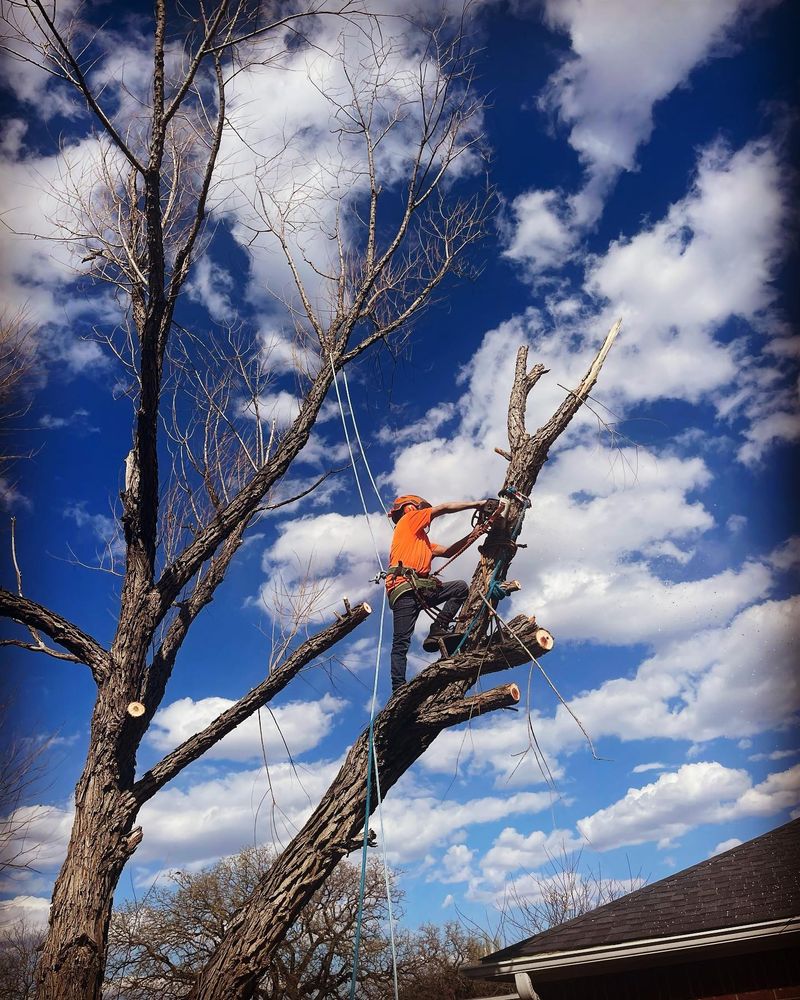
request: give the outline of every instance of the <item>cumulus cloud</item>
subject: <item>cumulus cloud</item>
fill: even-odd
[[[50,870],[61,864],[65,855],[74,813],[71,804],[55,806],[33,805],[16,808],[6,819],[7,829],[13,833],[3,844],[3,860],[17,859],[33,870]]]
[[[368,525],[363,516],[351,516],[329,513],[284,522],[278,526],[278,537],[264,553],[263,567],[269,578],[261,587],[261,597],[267,606],[273,606],[283,592],[297,593],[312,584],[318,595],[314,612],[321,615],[329,607],[338,607],[345,596],[352,600],[375,601],[375,587],[370,581],[377,571],[374,537],[381,555],[387,553],[390,537],[383,512],[370,517]]]
[[[696,825],[726,822],[744,816],[772,816],[797,804],[800,799],[800,764],[788,771],[770,775],[756,786],[745,770],[727,768],[716,761],[685,764],[676,772],[661,775],[655,783],[639,788],[631,788],[622,799],[577,822],[578,829],[594,849],[602,851],[625,845],[633,845],[654,841],[664,848]]]
[[[762,370],[745,371],[740,363],[741,343],[723,344],[714,340],[714,332],[731,316],[754,322],[774,303],[776,292],[770,283],[782,255],[788,188],[777,153],[768,141],[752,141],[734,152],[717,143],[701,153],[694,185],[686,196],[672,205],[664,218],[629,238],[613,242],[606,253],[594,260],[587,273],[587,289],[594,298],[609,302],[605,317],[623,315],[626,331],[611,369],[617,387],[631,399],[680,398],[693,402],[728,385],[736,374],[739,396],[726,396],[726,413],[742,407],[766,378]]]
[[[332,730],[337,717],[348,703],[327,694],[317,701],[292,702],[262,711],[260,719],[254,714],[206,752],[205,758],[244,762],[260,759],[263,753],[270,762],[286,759],[288,755],[300,755],[318,746]],[[186,697],[162,707],[155,715],[146,739],[157,750],[167,752],[206,726],[235,703],[231,700],[219,697],[210,697],[198,700]]]
[[[321,18],[306,25],[313,45],[297,46],[289,31],[256,39],[254,57],[230,82],[226,111],[233,126],[224,134],[219,159],[223,166],[212,196],[214,214],[226,221],[233,236],[249,254],[251,301],[269,311],[276,302],[298,304],[297,282],[302,283],[307,301],[324,323],[337,296],[335,280],[325,276],[338,271],[338,246],[332,235],[339,229],[346,244],[363,239],[353,207],[369,190],[365,145],[351,126],[354,87],[363,108],[371,92],[379,95],[371,114],[375,134],[391,123],[373,150],[379,188],[388,191],[402,180],[412,161],[421,114],[420,84],[430,101],[436,84],[436,67],[424,57],[424,41],[407,20],[382,22],[381,57],[376,59],[367,24],[356,19],[350,26],[335,18]],[[454,161],[452,177],[475,169],[478,159],[468,150]],[[283,251],[293,254],[293,270],[288,266]],[[279,231],[285,246],[273,237]]]
[[[49,919],[50,899],[41,897],[26,895],[19,895],[7,900],[0,901],[0,931],[9,931],[16,926],[26,932],[45,930]]]
[[[534,274],[547,270],[561,267],[569,258],[578,238],[578,233],[563,194],[552,190],[530,190],[516,197],[510,205],[511,220],[507,227],[508,244],[503,254],[510,259],[525,264],[530,272]]]
[[[446,883],[467,882],[474,877],[472,863],[475,853],[464,844],[456,844],[449,847],[442,857],[441,862],[441,868],[436,880]]]
[[[425,789],[409,782],[399,784],[382,805],[384,823],[388,832],[386,845],[389,862],[396,865],[424,858],[432,849],[442,846],[455,839],[457,845],[464,842],[465,830],[478,825],[487,824],[517,814],[529,815],[546,810],[551,802],[550,794],[541,792],[518,792],[512,795],[479,797],[460,802],[442,800]],[[462,874],[469,861],[464,851],[455,850],[449,853],[444,872],[450,881],[461,881],[453,877],[453,873]],[[438,879],[438,871],[433,877]]]
[[[200,257],[193,267],[186,289],[190,298],[202,304],[214,321],[221,323],[233,319],[235,311],[231,299],[234,284],[232,275],[223,267],[213,262],[208,254]]]
[[[642,662],[633,677],[616,677],[570,700],[570,707],[596,743],[609,736],[625,741],[661,738],[694,743],[698,754],[703,743],[720,737],[734,739],[775,729],[788,730],[795,722],[800,705],[800,688],[795,669],[796,627],[800,598],[783,601],[769,601],[746,608],[726,626],[706,630],[670,644]],[[443,733],[421,759],[422,767],[438,773],[454,773],[457,768],[469,774],[487,772],[501,782],[515,767],[514,755],[528,747],[527,720],[504,717],[471,722],[469,735],[453,730]],[[568,711],[560,705],[551,717],[536,709],[530,717],[538,742],[558,778],[560,755],[578,747],[585,738]],[[514,776],[518,782],[533,783],[543,780],[531,754]],[[753,664],[753,642],[770,664],[768,672]]]
[[[678,3],[674,4],[643,3],[632,0],[610,0],[599,5],[588,0],[547,0],[545,7],[547,21],[554,29],[569,34],[571,49],[549,81],[539,104],[552,113],[569,129],[569,141],[588,171],[585,189],[571,201],[577,223],[591,223],[599,216],[607,189],[621,171],[634,169],[637,148],[652,134],[654,106],[690,77],[692,69],[721,51],[744,15],[757,13],[774,4],[775,0],[722,0],[713,4]]]
[[[491,847],[483,857],[480,864],[484,878],[494,885],[502,883],[508,874],[523,869],[531,872],[550,862],[554,858],[583,847],[583,842],[568,830],[556,829],[547,834],[537,829],[526,836],[512,827],[506,827],[494,841]]]
[[[294,767],[285,761],[269,765],[269,774],[263,767],[225,774],[217,778],[196,782],[185,788],[168,787],[145,806],[139,816],[145,837],[134,859],[138,866],[174,867],[212,861],[223,855],[237,852],[247,843],[271,843],[280,849],[299,831],[335,775],[339,763],[318,761],[313,764]],[[147,877],[147,870],[138,872],[140,880]]]

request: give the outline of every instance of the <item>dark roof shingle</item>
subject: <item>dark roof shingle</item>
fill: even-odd
[[[493,962],[523,956],[566,951],[752,924],[800,915],[800,874],[797,863],[800,852],[800,818],[777,829],[633,892],[587,913],[485,957],[482,961]]]

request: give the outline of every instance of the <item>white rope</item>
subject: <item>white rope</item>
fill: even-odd
[[[342,373],[346,396],[348,403],[350,414],[361,455],[375,493],[380,504],[384,512],[388,517],[388,511],[383,501],[379,490],[373,477],[368,463],[366,458],[366,454],[360,437],[351,400],[347,378],[345,369],[342,369]]]
[[[384,569],[379,551],[372,527],[357,469],[349,433],[348,431],[333,358],[331,354],[330,359],[334,385],[344,433],[357,487],[375,552],[377,562],[381,571]],[[351,419],[355,428],[355,419],[351,408],[350,413]],[[362,450],[362,458],[367,466],[366,458]],[[356,428],[356,435],[359,435]]]
[[[384,877],[386,887],[391,951],[392,955],[394,996],[395,1000],[399,1000],[396,947],[386,848],[386,841],[383,828],[382,803],[377,756],[373,740],[372,752],[374,760],[378,810],[381,829],[381,842]],[[355,460],[340,393],[332,354],[330,358],[333,380],[343,429],[358,491],[380,570],[384,568],[373,531]],[[382,649],[386,599],[386,591],[384,587],[382,602],[372,696],[370,710],[370,729],[373,725],[376,711],[379,674]],[[361,442],[345,376],[343,371],[350,416],[365,466],[382,507],[386,510],[369,467]],[[369,821],[368,815],[365,819],[365,827]]]

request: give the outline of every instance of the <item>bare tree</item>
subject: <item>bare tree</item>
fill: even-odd
[[[0,591],[0,614],[24,627],[32,638],[5,641],[89,668],[96,685],[89,750],[75,794],[75,817],[66,859],[54,887],[49,929],[39,969],[39,994],[53,999],[100,996],[113,894],[121,872],[143,837],[135,823],[141,807],[181,771],[283,689],[294,676],[364,621],[371,609],[362,603],[314,634],[299,632],[274,655],[269,677],[137,780],[136,752],[162,700],[185,636],[224,579],[251,523],[265,507],[288,501],[279,489],[308,438],[336,373],[374,346],[396,340],[483,231],[492,195],[460,199],[448,178],[479,145],[480,104],[474,98],[463,40],[447,26],[421,33],[414,67],[398,72],[394,52],[383,48],[375,21],[348,0],[270,16],[243,0],[168,12],[165,0],[155,0],[151,90],[143,94],[94,82],[93,70],[104,55],[97,27],[45,0],[5,0],[5,57],[35,64],[77,94],[98,128],[89,162],[66,164],[60,238],[78,249],[89,276],[112,285],[124,310],[124,322],[105,341],[129,374],[133,419],[119,504],[125,567],[107,566],[121,576],[118,618],[112,641],[106,646],[77,624],[23,594],[21,589]],[[341,171],[329,182],[326,163],[311,177],[282,171],[280,154],[262,157],[253,203],[255,239],[271,239],[284,257],[293,290],[281,289],[296,326],[298,411],[281,429],[259,410],[259,366],[267,365],[254,333],[224,356],[201,334],[184,330],[175,319],[193,264],[208,244],[208,204],[224,171],[221,150],[233,131],[226,104],[231,85],[247,66],[280,63],[287,29],[293,29],[292,51],[314,52],[313,42],[297,33],[308,16],[335,17],[366,41],[366,53],[355,65],[345,60],[341,86],[330,90],[332,133],[342,151]],[[321,855],[322,866],[301,872],[292,891],[277,888],[267,935],[236,958],[226,959],[223,941],[201,987],[227,997],[248,994],[302,907],[347,851],[363,818],[348,809]],[[197,418],[189,406],[171,405],[168,387],[177,384],[200,406]],[[315,226],[333,252],[314,255],[310,234]],[[293,848],[302,870],[310,843],[305,836]],[[466,716],[461,709],[436,721],[438,729]],[[229,387],[235,375],[249,406]],[[291,136],[280,151],[292,160]],[[394,155],[383,154],[396,132]],[[211,356],[226,373],[208,369]],[[244,981],[237,965],[246,953]],[[162,476],[165,453],[172,475]],[[327,196],[334,210],[319,210]]]
[[[9,1000],[32,1000],[35,996],[35,975],[39,950],[44,937],[44,931],[34,929],[23,921],[18,921],[0,931],[0,995]]]
[[[222,940],[229,922],[274,861],[274,852],[267,848],[248,848],[202,872],[175,872],[169,885],[155,886],[142,901],[128,903],[113,914],[110,935],[105,995],[132,1000],[167,1000],[185,997],[216,945]],[[344,998],[349,994],[351,957],[359,900],[359,869],[344,860],[301,911],[259,979],[254,995],[265,1000],[300,1000],[307,997]],[[359,995],[380,1000],[392,992],[392,957],[386,932],[387,904],[383,867],[376,858],[367,867],[362,924],[364,962],[358,976]],[[394,913],[398,912],[401,896],[390,872]]]
[[[35,350],[34,329],[23,312],[5,310],[0,311],[0,506],[10,506],[15,498],[15,486],[8,479],[9,470],[16,460],[30,455],[18,450],[13,436],[18,430],[19,418],[26,412],[35,369]]]
[[[506,988],[490,982],[470,980],[460,975],[459,970],[462,965],[479,960],[487,951],[484,936],[465,929],[458,921],[448,921],[442,927],[427,922],[416,930],[402,935],[399,950],[399,986],[398,993],[400,1000],[469,1000],[469,998],[507,995]]]
[[[648,881],[639,874],[631,874],[624,879],[606,877],[599,866],[595,868],[584,865],[582,852],[570,852],[563,848],[559,855],[549,855],[544,869],[515,880],[507,888],[502,908],[502,925],[504,936],[518,940],[520,936],[530,936],[577,917],[643,886]]]
[[[60,649],[11,640],[89,668],[97,688],[88,754],[75,794],[75,817],[66,859],[54,887],[49,929],[39,969],[39,995],[51,998],[97,998],[102,986],[113,893],[123,869],[141,841],[138,812],[158,791],[366,619],[372,609],[362,603],[313,634],[296,622],[265,680],[138,778],[136,752],[160,704],[187,633],[217,591],[250,526],[264,508],[286,502],[286,476],[307,441],[336,374],[375,345],[394,343],[483,231],[491,194],[459,199],[449,177],[478,149],[480,110],[462,37],[448,25],[421,33],[414,70],[401,66],[373,20],[341,1],[313,12],[338,17],[362,40],[357,62],[344,54],[337,86],[319,85],[331,102],[331,130],[340,157],[300,170],[292,137],[257,163],[257,185],[251,197],[253,240],[272,241],[284,258],[290,283],[273,291],[282,295],[296,328],[298,409],[287,426],[279,427],[260,411],[260,368],[269,366],[253,334],[239,343],[231,327],[230,351],[209,350],[215,339],[184,330],[175,320],[194,262],[206,247],[208,205],[224,172],[221,151],[230,134],[226,100],[233,81],[255,62],[279,64],[286,25],[298,31],[308,10],[269,19],[243,1],[168,13],[164,0],[155,0],[151,92],[110,99],[92,84],[91,67],[102,57],[95,28],[38,0],[12,0],[4,6],[10,56],[36,63],[79,94],[98,126],[94,161],[85,173],[68,172],[62,237],[80,247],[92,275],[113,285],[127,310],[122,328],[105,339],[129,373],[134,418],[119,509],[125,554],[115,632],[107,646],[61,614],[13,590],[0,590],[0,614],[49,639]],[[509,406],[508,509],[486,544],[465,611],[474,625],[462,652],[437,662],[394,696],[375,722],[374,755],[385,794],[445,728],[519,701],[513,683],[469,695],[478,679],[547,653],[554,640],[533,620],[521,615],[500,630],[495,614],[530,493],[551,446],[587,397],[617,330],[613,330],[584,380],[543,427],[531,435],[525,429],[526,398],[544,371],[520,352]],[[190,996],[227,999],[251,996],[302,908],[354,847],[365,824],[369,737],[363,733],[309,821],[255,886],[199,975]],[[315,52],[315,40],[294,34],[291,51]],[[173,384],[200,407],[195,410],[170,401]],[[165,453],[172,457],[165,483],[162,473]]]

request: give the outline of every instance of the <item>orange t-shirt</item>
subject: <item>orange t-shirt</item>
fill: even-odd
[[[399,562],[423,575],[430,572],[432,557],[431,545],[426,532],[431,520],[431,507],[418,510],[411,510],[402,517],[394,529],[389,559],[389,566],[396,566]],[[406,579],[401,576],[394,576],[387,579],[386,586],[389,592]]]

